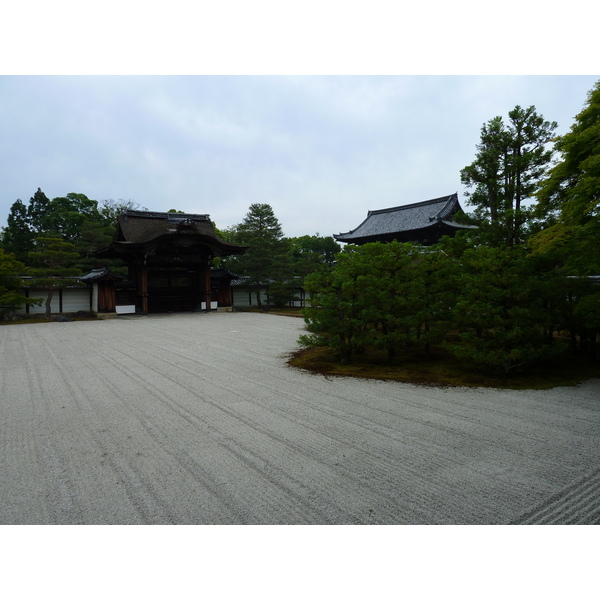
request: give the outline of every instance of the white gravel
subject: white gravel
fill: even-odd
[[[324,378],[291,368],[285,364],[303,326],[302,319],[245,313],[211,313],[117,318],[103,321],[17,325],[0,327],[0,524],[477,524],[518,523],[600,523],[600,380],[591,380],[578,387],[538,391],[431,388],[387,382]]]

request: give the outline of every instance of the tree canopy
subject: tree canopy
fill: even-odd
[[[63,196],[49,200],[39,187],[26,206],[22,200],[18,199],[12,204],[7,220],[7,226],[3,228],[0,245],[5,251],[14,254],[16,258],[26,266],[30,264],[30,254],[34,249],[37,237],[58,237],[74,245],[79,255],[78,262],[79,269],[86,270],[105,265],[115,272],[124,272],[121,260],[106,260],[100,261],[94,256],[94,251],[109,245],[115,236],[118,216],[124,209],[135,209],[140,206],[132,202],[106,200],[99,206],[98,202],[80,193],[69,193]]]
[[[410,244],[378,242],[345,248],[332,268],[319,271],[307,277],[305,286],[311,295],[310,307],[304,310],[308,333],[300,339],[305,346],[327,346],[336,351],[341,361],[347,363],[366,349],[385,350],[389,364],[394,364],[400,355],[419,353],[429,355],[433,344],[481,370],[507,376],[553,360],[571,347],[567,337],[556,339],[553,334],[558,331],[567,331],[593,339],[596,316],[588,318],[582,311],[590,309],[589,295],[594,292],[587,281],[571,281],[552,269],[552,263],[531,254],[525,245],[511,246],[472,245],[458,252],[445,240],[427,249]],[[593,308],[591,315],[600,314],[600,308]]]
[[[7,220],[7,227],[3,229],[2,236],[2,249],[15,255],[16,259],[22,263],[27,262],[29,253],[34,247],[35,233],[31,227],[31,222],[29,218],[27,208],[19,198],[11,207]]]
[[[249,209],[242,222],[225,233],[229,240],[243,246],[248,246],[248,250],[245,254],[227,259],[224,263],[229,268],[238,274],[247,277],[248,286],[255,291],[258,305],[262,307],[261,289],[269,286],[280,287],[279,294],[284,293],[283,288],[292,277],[291,268],[288,263],[282,227],[271,206],[267,204],[254,203],[250,205]]]
[[[555,148],[561,158],[540,183],[537,193],[538,205],[536,213],[545,223],[544,229],[534,236],[531,242],[534,251],[551,257],[571,275],[600,275],[600,80],[589,93],[585,107],[575,118],[575,122],[568,133],[556,139]]]
[[[30,298],[23,294],[23,287],[24,283],[21,277],[26,269],[23,263],[19,262],[13,254],[6,253],[3,249],[0,248],[0,320],[3,320],[21,307],[26,305],[39,304],[42,299]]]
[[[46,317],[50,319],[51,309],[51,303],[54,291],[64,287],[81,285],[73,279],[82,273],[76,265],[79,256],[73,244],[58,237],[37,237],[35,250],[30,252],[30,258],[34,265],[28,269],[28,274],[33,277],[32,285],[42,288],[47,290],[46,306]]]
[[[532,197],[538,182],[552,159],[552,150],[546,146],[552,139],[558,123],[546,121],[536,111],[534,106],[524,109],[517,105],[508,115],[508,124],[498,115],[482,126],[481,139],[474,162],[461,170],[461,182],[474,191],[467,193],[470,204],[476,207],[475,214],[484,226],[483,231],[489,234],[490,242],[513,245],[523,242],[524,228],[528,212],[523,203]]]
[[[298,276],[303,277],[317,270],[323,266],[332,266],[335,261],[338,254],[341,250],[340,246],[332,236],[322,237],[318,233],[315,235],[308,235],[297,237],[287,238],[291,259],[294,265],[295,273]]]

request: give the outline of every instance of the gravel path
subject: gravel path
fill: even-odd
[[[539,391],[428,388],[397,383],[324,378],[287,367],[285,355],[294,349],[303,321],[298,319],[245,312],[119,318],[101,321],[10,326],[0,327],[0,524],[484,524],[507,523],[600,523],[600,380],[591,380],[578,387]]]

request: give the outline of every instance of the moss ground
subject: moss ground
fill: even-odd
[[[404,355],[399,357],[394,366],[387,365],[385,353],[373,351],[355,357],[351,364],[341,364],[331,349],[325,347],[300,350],[294,353],[288,361],[291,366],[328,376],[342,376],[396,381],[435,386],[460,386],[517,389],[548,389],[560,386],[573,386],[591,378],[600,378],[600,364],[591,364],[588,356],[568,356],[550,365],[539,367],[528,373],[521,373],[508,377],[495,376],[475,371],[442,350],[435,350],[429,357],[418,353]]]

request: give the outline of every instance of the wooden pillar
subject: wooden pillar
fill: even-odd
[[[141,266],[140,275],[140,282],[141,298],[142,304],[141,309],[143,314],[148,314],[148,293],[147,270],[146,263],[145,259]]]
[[[210,264],[208,261],[205,266],[205,294],[206,312],[210,312],[211,308],[211,302],[212,298],[211,293],[210,268]]]

